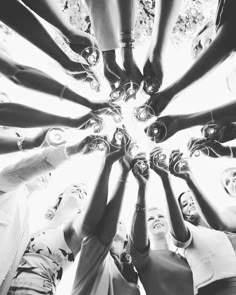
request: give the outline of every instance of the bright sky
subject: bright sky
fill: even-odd
[[[83,182],[87,185],[89,193],[92,191],[99,171],[99,167],[102,160],[102,154],[96,153],[88,156],[77,156],[61,167],[54,173],[48,189],[35,193],[30,203],[31,211],[31,217],[30,221],[32,230],[36,229],[41,225],[46,208],[65,187],[72,182]],[[188,89],[182,96],[171,104],[163,114],[189,113],[211,108],[233,100],[234,96],[227,90],[225,80],[226,74],[233,70],[231,60],[210,74],[207,78]],[[102,85],[101,92],[97,93],[91,90],[88,85],[76,81],[66,76],[55,62],[19,36],[13,35],[7,40],[6,45],[12,58],[23,64],[36,67],[46,72],[83,95],[96,101],[109,99],[109,87],[100,73]],[[0,76],[1,88],[0,92],[6,92],[13,102],[18,102],[50,112],[66,116],[77,116],[86,112],[85,108],[69,103],[60,101],[59,99],[26,89],[18,87],[3,77]],[[225,168],[236,165],[235,160],[211,159],[203,156],[191,161],[192,168],[203,189],[218,202],[220,206],[228,206],[230,202],[220,184],[219,180],[221,171]],[[167,85],[182,73],[191,63],[189,43],[179,48],[170,47],[166,53],[164,85]],[[136,138],[141,150],[148,152],[155,145],[147,139],[143,132],[144,125],[136,121],[132,115],[133,107],[144,102],[144,97],[139,93],[136,102],[122,104],[122,108],[126,126],[132,136]],[[137,186],[132,174],[128,181],[122,213],[122,218],[129,226],[137,195]],[[186,153],[186,145],[190,137],[200,136],[200,128],[196,127],[179,133],[161,145],[163,149],[170,150],[178,147]],[[148,194],[148,204],[157,205],[164,208],[165,204],[164,194],[160,181],[156,175],[151,175]],[[69,294],[70,287],[73,279],[72,270],[65,273],[57,294],[60,295]],[[136,61],[142,66],[148,42],[144,46],[140,46],[135,49]],[[88,133],[81,131],[72,131],[67,133],[68,143],[84,137]],[[112,192],[117,181],[119,170],[117,166],[111,175],[110,190]],[[186,187],[181,180],[175,179],[176,195]],[[116,126],[109,121],[103,132],[112,134]],[[1,157],[2,163],[7,164],[16,158],[10,155]]]

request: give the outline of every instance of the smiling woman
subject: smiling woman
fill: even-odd
[[[146,184],[148,177],[146,174],[145,178],[133,170],[134,176],[138,179],[139,189],[135,214],[134,212],[133,222],[130,240],[130,251],[134,264],[137,269],[139,276],[147,295],[155,295],[157,289],[163,295],[189,295],[194,294],[191,270],[183,257],[180,256],[170,250],[168,244],[169,225],[166,218],[162,211],[156,207],[149,209],[146,214],[146,203],[145,199],[146,191]],[[183,280],[186,284],[182,284]]]

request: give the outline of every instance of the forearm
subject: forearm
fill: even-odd
[[[222,25],[218,32],[216,37],[209,47],[203,52],[197,60],[190,68],[187,72],[168,88],[173,97],[178,94],[186,88],[194,83],[203,77],[217,66],[223,62],[233,51],[235,47],[234,34],[232,30],[228,24],[224,24],[226,25]]]
[[[120,26],[121,32],[128,33],[129,33],[134,30],[136,12],[137,8],[137,0],[117,0],[117,2],[119,10],[120,22]]]
[[[67,100],[84,106],[90,108],[90,101],[86,98],[78,94],[73,91],[67,86],[60,83],[45,73],[37,69],[25,66],[20,66],[22,67],[18,70],[13,78],[13,81],[16,81],[19,85],[35,90],[39,91],[55,96],[59,99]]]
[[[213,227],[215,229],[220,230],[224,228],[224,223],[222,219],[221,218],[219,211],[216,207],[214,203],[210,201],[200,189],[193,178],[192,176],[188,179],[187,183],[193,194],[199,206],[209,225]]]
[[[16,152],[21,150],[19,146],[19,140],[17,136],[11,137],[0,136],[0,143],[1,141],[0,148],[0,154],[4,154],[9,153]],[[37,146],[33,144],[32,140],[30,140],[27,138],[26,137],[22,143],[22,149],[25,150],[32,149],[36,147],[38,147]]]
[[[0,20],[10,27],[22,36],[31,42],[50,56],[66,67],[70,65],[71,60],[69,58],[60,48],[40,22],[28,8],[24,7],[19,1],[15,0],[10,0],[8,1],[2,1],[1,5],[0,16]]]
[[[138,196],[137,200],[136,209],[134,213],[132,224],[131,233],[131,237],[134,245],[136,249],[140,251],[144,251],[147,248],[148,244],[147,224],[146,219],[146,203],[145,199],[146,189],[145,187],[139,186],[138,192]]]
[[[101,172],[98,179],[87,210],[84,216],[84,218],[82,222],[83,231],[85,235],[89,235],[92,231],[94,231],[97,225],[101,220],[104,214],[107,203],[108,193],[109,178],[110,176],[112,165],[106,161],[105,161],[102,167]]]
[[[161,178],[165,192],[168,208],[168,213],[170,222],[171,230],[177,240],[181,242],[186,242],[189,238],[189,233],[187,228],[184,222],[183,216],[173,192],[171,184],[171,177],[170,175],[166,175],[166,177]]]
[[[230,103],[205,111],[198,112],[185,115],[181,115],[179,119],[180,123],[179,122],[181,129],[191,128],[190,127],[201,125],[204,125],[208,123],[213,121],[213,120],[224,123],[228,123],[235,122],[236,120],[236,103],[234,102],[230,102]]]
[[[67,35],[70,31],[72,26],[71,25],[67,19],[65,14],[63,13],[61,8],[60,7],[59,2],[57,2],[53,0],[40,0],[36,1],[32,0],[22,0],[25,4],[37,14],[41,17],[60,30],[63,34]]]
[[[114,194],[107,205],[104,214],[100,223],[97,229],[97,233],[100,239],[104,244],[108,244],[111,242],[115,235],[117,230],[117,225],[119,218],[120,213],[124,194],[126,184],[128,176],[128,172],[123,172],[118,181],[118,183],[115,191]]]
[[[154,49],[154,52],[160,56],[161,57],[163,53],[169,39],[175,23],[179,14],[183,1],[184,0],[158,0],[160,1],[156,1],[155,10],[155,19],[153,27],[152,40],[152,45]]]

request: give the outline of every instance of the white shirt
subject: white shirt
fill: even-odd
[[[30,238],[28,222],[29,213],[28,211],[27,196],[30,194],[25,185],[31,179],[54,169],[68,158],[64,146],[56,149],[52,148],[49,148],[38,154],[23,159],[16,164],[10,165],[2,170],[0,174],[0,240],[1,238],[0,247],[0,294],[5,295],[7,292],[16,269],[22,257]]]
[[[197,289],[210,284],[215,281],[236,276],[236,257],[235,250],[229,239],[225,233],[220,231],[215,230],[200,226],[195,226],[190,223],[186,222],[189,229],[191,235],[189,240],[185,243],[182,243],[173,238],[175,246],[182,248],[185,248],[184,253],[187,260],[192,271],[193,275],[193,279],[195,288]]]

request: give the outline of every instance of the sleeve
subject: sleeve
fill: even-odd
[[[66,160],[69,158],[66,152],[65,146],[57,148],[49,148],[43,151],[42,153],[33,155],[27,158],[22,159],[18,162],[8,166],[0,172],[0,190],[3,192],[7,192],[15,189],[19,186],[38,176],[46,173],[53,170]]]
[[[139,270],[145,267],[147,263],[149,258],[150,246],[150,241],[148,241],[148,245],[147,249],[143,252],[138,251],[135,247],[130,236],[129,235],[128,247],[131,257],[132,257],[132,261],[136,268]]]
[[[189,239],[185,242],[178,241],[175,236],[171,233],[171,237],[174,244],[177,248],[188,248],[192,242],[193,238],[192,231],[191,231],[189,226],[187,223],[186,225],[188,229],[189,235]]]
[[[96,281],[99,281],[104,269],[105,262],[111,246],[111,244],[105,246],[99,241],[95,235],[91,235],[84,238],[82,244],[79,258],[75,277],[71,294],[73,295],[78,294],[89,294],[93,287]]]

